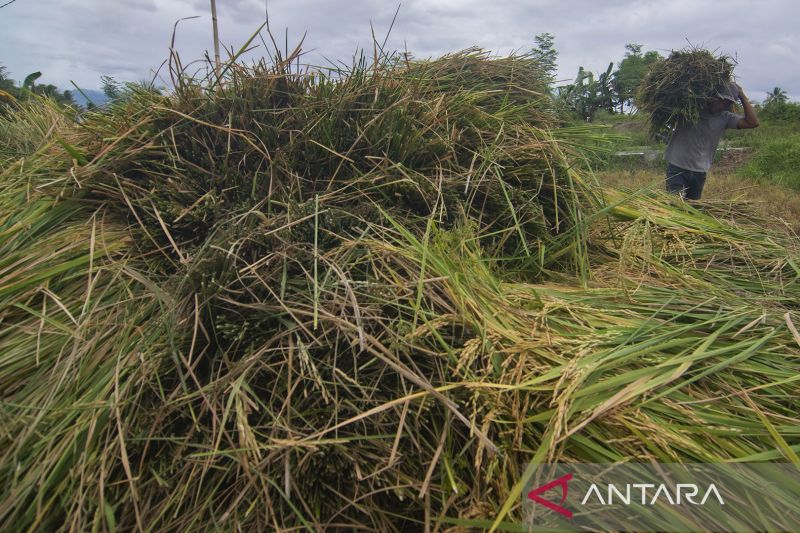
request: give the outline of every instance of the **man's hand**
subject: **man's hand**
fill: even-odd
[[[737,122],[737,129],[751,129],[759,126],[759,121],[755,111],[740,85],[735,83],[738,92],[739,98],[743,108],[745,116]]]

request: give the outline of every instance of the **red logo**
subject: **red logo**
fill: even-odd
[[[568,473],[560,478],[532,490],[527,495],[529,499],[546,507],[566,517],[572,519],[573,513],[568,509],[560,505],[564,503],[568,493],[568,483],[572,478],[572,474]],[[559,504],[543,499],[539,495],[548,491],[555,487],[561,487],[561,498]]]

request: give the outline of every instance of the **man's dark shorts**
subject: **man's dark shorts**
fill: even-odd
[[[669,163],[666,172],[666,191],[681,194],[685,199],[696,200],[700,200],[706,177],[706,173],[688,170],[681,168]]]

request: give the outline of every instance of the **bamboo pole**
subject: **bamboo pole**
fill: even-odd
[[[217,75],[219,76],[220,70],[220,58],[219,43],[218,28],[216,8],[216,0],[211,0],[211,11],[212,17],[213,37],[214,42],[215,62],[215,67]]]

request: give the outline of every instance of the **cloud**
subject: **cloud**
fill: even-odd
[[[405,0],[388,40],[389,48],[410,51],[417,57],[430,57],[476,45],[502,54],[529,49],[536,33],[552,32],[559,55],[559,78],[570,79],[581,65],[590,70],[604,70],[610,61],[621,61],[626,43],[634,42],[664,53],[692,43],[736,56],[740,62],[735,72],[745,89],[758,99],[778,84],[795,99],[800,99],[800,70],[796,66],[800,45],[795,28],[800,15],[800,4],[793,0],[754,3],[744,0],[729,0],[723,4],[712,0],[570,0],[524,0],[488,2],[484,0]],[[18,80],[34,69],[44,72],[43,81],[68,88],[71,79],[86,87],[97,87],[102,73],[122,79],[147,78],[167,57],[175,21],[198,14],[200,18],[179,22],[174,40],[183,60],[202,59],[206,51],[213,48],[208,0],[20,0],[0,11],[0,60]],[[271,29],[279,46],[293,49],[307,31],[304,45],[309,63],[323,64],[323,57],[348,62],[359,46],[371,52],[372,26],[380,41],[385,37],[398,6],[397,0],[335,2],[316,0],[217,0],[221,41],[227,50],[237,50],[263,22],[268,7]],[[263,47],[249,54],[251,58],[264,53]]]

